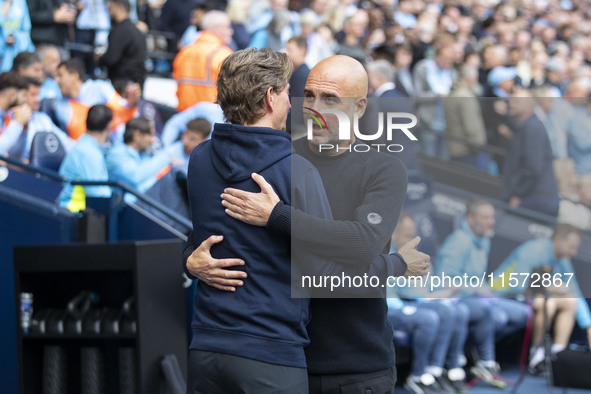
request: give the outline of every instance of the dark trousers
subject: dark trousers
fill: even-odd
[[[234,393],[257,394],[273,393],[280,394],[306,394],[308,390],[308,378],[306,369],[272,364],[232,355],[196,350],[190,350],[189,358],[187,394],[230,394]]]
[[[321,375],[309,375],[309,390],[310,394],[393,394],[397,377],[396,367],[393,367],[388,369],[369,373],[355,374]]]

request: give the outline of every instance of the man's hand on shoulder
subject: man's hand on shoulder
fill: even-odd
[[[274,207],[280,200],[270,184],[260,175],[253,173],[251,178],[261,187],[261,192],[257,193],[252,193],[237,189],[229,188],[225,189],[222,195],[222,204],[226,209],[226,214],[245,223],[257,226],[266,226]]]

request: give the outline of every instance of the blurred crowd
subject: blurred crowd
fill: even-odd
[[[519,207],[550,215],[583,230],[591,229],[591,3],[583,0],[385,0],[381,1],[291,0],[254,1],[250,0],[0,0],[2,18],[0,45],[0,155],[40,166],[47,154],[62,154],[55,169],[66,178],[98,181],[119,180],[145,193],[170,169],[186,172],[190,152],[210,135],[214,122],[224,122],[221,110],[216,104],[218,67],[231,52],[249,47],[266,48],[286,52],[295,66],[290,83],[290,97],[303,97],[308,71],[322,59],[336,54],[355,58],[368,69],[371,96],[397,99],[418,117],[418,148],[410,144],[404,160],[409,170],[420,171],[417,158],[418,151],[435,160],[444,160],[466,169],[502,177],[501,198],[515,208]],[[496,307],[504,310],[510,321],[517,304],[504,308],[467,302],[461,306],[401,300],[391,310],[401,312],[392,320],[413,330],[407,317],[425,308],[425,319],[440,316],[452,308],[467,329],[457,333],[450,325],[444,330],[447,342],[459,335],[451,365],[444,365],[447,348],[439,351],[436,361],[416,358],[412,373],[417,392],[432,384],[419,379],[426,373],[439,377],[444,366],[458,372],[458,356],[468,333],[482,334],[477,324],[495,328],[489,321],[503,315],[499,312],[477,319],[478,313]],[[171,77],[177,82],[178,113],[165,120],[156,105],[143,99],[144,83],[149,72]],[[478,222],[492,206],[483,202],[469,210],[459,233],[480,239],[491,237],[477,231],[495,224]],[[494,356],[494,329],[486,338],[474,338],[481,347],[480,372],[491,381],[498,370]],[[59,204],[76,211],[76,188],[66,187]],[[86,196],[110,196],[109,187],[86,187]],[[553,242],[562,242],[573,233],[578,249],[579,235],[574,229],[556,235]],[[559,338],[563,350],[573,327],[571,323]],[[567,321],[573,323],[578,306],[569,303]],[[50,133],[55,139],[36,144],[36,140]],[[516,328],[525,326],[523,307]],[[590,326],[588,307],[581,326]],[[566,261],[573,255],[553,256]],[[500,330],[509,323],[495,322]]]
[[[477,0],[428,1],[408,0],[395,1],[273,0],[266,2],[246,0],[219,1],[171,0],[92,0],[11,0],[2,2],[3,21],[0,40],[1,72],[13,71],[41,82],[38,103],[22,103],[13,111],[20,120],[25,112],[46,112],[53,124],[74,140],[84,133],[84,113],[93,104],[106,104],[114,110],[113,143],[121,142],[126,121],[140,115],[150,120],[160,141],[164,127],[155,107],[141,99],[144,81],[149,72],[172,76],[177,82],[178,113],[202,103],[215,101],[217,72],[223,59],[233,51],[253,46],[287,52],[294,64],[290,95],[301,98],[308,71],[319,61],[334,54],[351,56],[366,66],[370,77],[370,93],[376,97],[408,97],[410,108],[419,117],[418,135],[421,151],[428,156],[459,163],[503,178],[501,198],[515,207],[522,207],[560,217],[584,229],[591,228],[586,174],[591,174],[591,118],[588,99],[591,87],[591,5],[584,1],[567,0],[513,1]],[[2,155],[15,150],[16,139],[4,136]],[[180,138],[185,125],[164,137],[164,146]],[[405,164],[414,171],[418,161],[411,157]],[[27,160],[28,147],[16,149]],[[34,128],[53,130],[45,123]],[[62,138],[67,150],[73,143]],[[32,141],[31,131],[25,140]]]

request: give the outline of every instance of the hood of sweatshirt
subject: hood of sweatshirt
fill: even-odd
[[[211,138],[212,161],[216,170],[223,179],[228,182],[240,182],[250,178],[253,171],[259,173],[283,159],[291,154],[291,138],[289,134],[283,131],[265,127],[254,127],[225,123],[216,123]]]

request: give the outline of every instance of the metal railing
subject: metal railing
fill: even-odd
[[[168,218],[190,230],[192,229],[192,224],[190,220],[180,215],[176,212],[163,205],[151,198],[143,194],[136,189],[117,181],[86,181],[70,180],[53,171],[43,168],[29,165],[10,158],[0,158],[0,163],[4,162],[32,173],[44,176],[54,181],[64,183],[68,183],[72,185],[89,186],[107,186],[119,189],[124,193],[128,193],[132,195],[140,201],[163,214]]]

